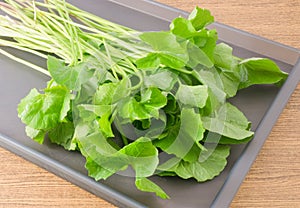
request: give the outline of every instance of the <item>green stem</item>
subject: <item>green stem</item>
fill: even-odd
[[[173,69],[175,70],[182,73],[186,74],[191,75],[193,71],[186,70],[182,68],[181,69],[177,68],[178,69]]]
[[[110,52],[109,50],[106,42],[104,38],[102,41],[106,52],[107,58],[108,56],[108,61],[113,74],[116,79],[119,80],[118,76],[113,65],[114,64],[111,57]]]
[[[42,58],[47,59],[48,56],[35,50],[29,49],[31,48],[24,47],[20,44],[16,42],[4,40],[0,39],[0,46],[2,45],[13,48],[23,51],[28,52],[32,54],[36,55]]]
[[[51,76],[49,72],[45,69],[36,65],[19,58],[5,51],[0,48],[0,53],[13,60],[29,67],[46,75],[50,77]]]
[[[119,79],[120,76],[124,77],[130,74],[134,74],[139,77],[140,81],[134,88],[138,87],[142,84],[143,78],[141,73],[139,73],[134,64],[135,60],[142,57],[152,49],[149,46],[140,44],[141,42],[136,31],[120,25],[108,21],[90,13],[83,11],[72,5],[60,0],[47,0],[45,3],[39,2],[11,0],[6,1],[10,4],[1,3],[0,6],[4,8],[5,12],[11,15],[16,15],[16,19],[0,18],[0,29],[5,25],[4,32],[0,30],[0,42],[3,38],[1,36],[14,38],[18,44],[13,44],[1,41],[5,45],[26,51],[35,54],[35,50],[57,55],[70,65],[76,65],[79,61],[83,61],[83,54],[87,53],[98,59],[99,63],[107,70],[111,71],[115,78]],[[105,50],[101,51],[99,47],[94,45],[89,42],[90,40],[103,45]],[[72,20],[70,16],[73,16],[82,22],[81,24]],[[127,57],[131,57],[130,61]]]

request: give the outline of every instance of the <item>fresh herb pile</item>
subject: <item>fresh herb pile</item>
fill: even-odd
[[[18,114],[22,122],[26,124],[26,132],[29,137],[42,144],[46,138],[68,150],[80,151],[86,159],[86,168],[90,176],[98,180],[107,178],[114,174],[121,174],[126,170],[131,169],[135,178],[136,187],[142,191],[153,192],[161,198],[168,198],[167,194],[156,184],[148,178],[154,175],[167,176],[177,176],[184,179],[193,178],[199,182],[210,180],[219,174],[226,165],[226,159],[230,152],[230,145],[248,142],[253,136],[250,123],[240,110],[228,102],[228,98],[235,96],[238,90],[257,84],[275,84],[280,86],[288,76],[272,61],[265,58],[256,58],[242,59],[232,54],[232,48],[224,43],[217,43],[218,37],[216,30],[206,28],[215,20],[208,10],[196,7],[187,19],[182,17],[175,18],[170,25],[170,31],[140,32],[111,22],[89,13],[61,0],[49,0],[42,2],[27,0],[7,0],[0,3],[0,9],[8,15],[0,15],[0,45],[31,53],[47,60],[47,70],[19,58],[0,48],[1,53],[52,77],[43,90],[32,89],[26,97],[22,99],[18,107]]]

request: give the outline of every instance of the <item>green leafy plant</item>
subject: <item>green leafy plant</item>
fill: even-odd
[[[272,61],[265,58],[256,58],[242,59],[233,55],[231,47],[224,43],[217,43],[218,37],[216,30],[206,28],[215,20],[208,10],[196,7],[188,18],[178,17],[173,20],[168,31],[141,32],[116,24],[84,11],[64,1],[58,0],[48,0],[43,2],[24,0],[8,0],[0,5],[1,9],[9,16],[0,16],[0,45],[31,53],[47,60],[47,70],[19,58],[0,48],[1,53],[48,75],[52,78],[43,90],[32,89],[26,97],[22,99],[18,107],[18,116],[27,125],[26,130],[27,135],[42,144],[46,138],[70,151],[79,151],[86,159],[86,168],[90,176],[98,180],[105,179],[114,174],[120,174],[130,167],[134,173],[136,187],[142,191],[153,192],[158,196],[165,199],[169,197],[159,186],[150,180],[152,175],[169,176],[177,176],[184,179],[193,178],[199,182],[209,180],[220,174],[226,165],[230,149],[230,145],[247,142],[252,138],[251,124],[240,110],[228,102],[228,98],[234,97],[238,90],[257,84],[275,84],[280,86],[288,76]]]

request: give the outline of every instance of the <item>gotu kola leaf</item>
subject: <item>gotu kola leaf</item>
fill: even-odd
[[[180,158],[184,159],[184,160],[193,162],[193,161],[197,160],[198,156],[200,156],[196,154],[199,153],[201,149],[204,149],[199,142],[203,139],[203,134],[205,130],[202,125],[201,116],[195,112],[193,108],[184,108],[181,110],[180,123],[172,126],[168,132],[166,136],[158,140],[154,141],[154,144],[159,147],[165,152],[169,154],[173,154]]]
[[[134,97],[128,97],[123,99],[118,105],[119,114],[122,118],[126,119],[130,119],[130,121],[138,120],[149,119],[153,117],[158,119],[159,117],[159,110],[167,104],[167,99],[158,88],[153,88],[151,87],[141,92],[141,96],[140,100],[138,100]]]
[[[150,180],[146,178],[154,174],[158,164],[158,151],[149,138],[142,137],[124,147],[120,150],[110,154],[106,155],[102,155],[103,153],[89,141],[85,139],[84,141],[80,143],[81,148],[86,156],[87,158],[86,168],[88,169],[89,175],[99,179],[106,177],[108,177],[112,174],[120,170],[124,170],[129,165],[131,165],[135,171],[136,183],[136,187],[142,191],[153,192],[159,196],[163,198],[168,198],[167,194],[158,186]]]
[[[288,74],[280,70],[280,69],[277,64],[273,61],[269,59],[263,58],[250,58],[244,60],[239,63],[241,78],[241,82],[239,88],[240,89],[248,87],[255,84],[273,84],[280,83],[286,79],[288,75]]]
[[[196,30],[199,30],[212,23],[213,21],[214,23],[214,18],[211,14],[209,10],[198,7],[196,7],[191,13],[188,18],[189,19]]]
[[[245,117],[243,113],[234,106],[229,103],[226,103],[219,108],[210,116],[202,117],[203,125],[206,129],[212,132],[231,138],[231,139],[242,140],[249,137],[253,136],[254,133],[252,131],[248,130],[250,124],[246,117]]]
[[[77,65],[73,66],[67,66],[64,61],[52,56],[48,56],[47,65],[47,67],[50,73],[52,78],[54,79],[56,83],[67,86],[70,90],[74,90],[76,91],[80,90],[82,84],[84,83],[91,78],[94,72],[89,68],[90,66],[91,65],[87,62],[82,62]]]
[[[28,95],[22,100],[18,106],[18,114],[22,121],[24,123],[32,128],[39,130],[40,129],[48,130],[54,127],[59,123],[66,117],[68,112],[70,108],[70,103],[71,95],[69,91],[66,87],[62,86],[52,86],[54,87],[44,89],[45,94],[40,94],[36,89],[32,89]]]
[[[168,32],[160,31],[162,32],[145,32],[140,35],[141,40],[145,42],[151,46],[155,51],[148,54],[148,55],[136,61],[137,66],[142,69],[145,68],[157,68],[161,64],[175,69],[179,69],[185,66],[189,59],[186,46],[186,42],[180,43],[177,41],[177,37],[172,33]]]
[[[213,178],[219,174],[225,167],[227,163],[226,157],[228,157],[230,150],[230,146],[221,145],[216,146],[208,147],[207,146],[207,150],[202,152],[198,160],[193,162],[190,162],[179,159],[181,158],[174,157],[158,167],[158,170],[163,171],[161,174],[165,172],[174,172],[180,177],[186,179],[191,178],[195,178],[199,182],[207,181]]]
[[[183,104],[187,106],[194,107],[202,108],[205,106],[208,96],[208,89],[206,85],[188,86],[189,85],[180,84],[179,88],[176,94],[176,98]]]

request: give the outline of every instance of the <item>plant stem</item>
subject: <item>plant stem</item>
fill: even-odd
[[[18,62],[31,68],[32,69],[33,69],[42,73],[50,77],[51,77],[50,73],[45,69],[36,65],[19,58],[9,53],[4,50],[3,51],[0,47],[0,52],[1,54],[6,56],[7,57],[12,59],[13,60]]]
[[[105,69],[111,72],[116,79],[132,74],[138,75],[142,83],[142,76],[138,71],[133,63],[137,59],[142,57],[152,50],[147,44],[142,45],[137,31],[114,23],[87,12],[83,11],[76,7],[67,3],[63,0],[46,0],[42,2],[26,0],[6,0],[7,3],[0,3],[0,9],[10,16],[5,17],[0,15],[0,44],[35,54],[45,58],[42,52],[49,54],[54,54],[64,60],[64,62],[70,65],[75,65],[84,60],[84,55],[87,54],[94,56]],[[7,42],[4,38],[7,36],[15,40]],[[74,22],[72,18],[75,18],[80,21]]]

